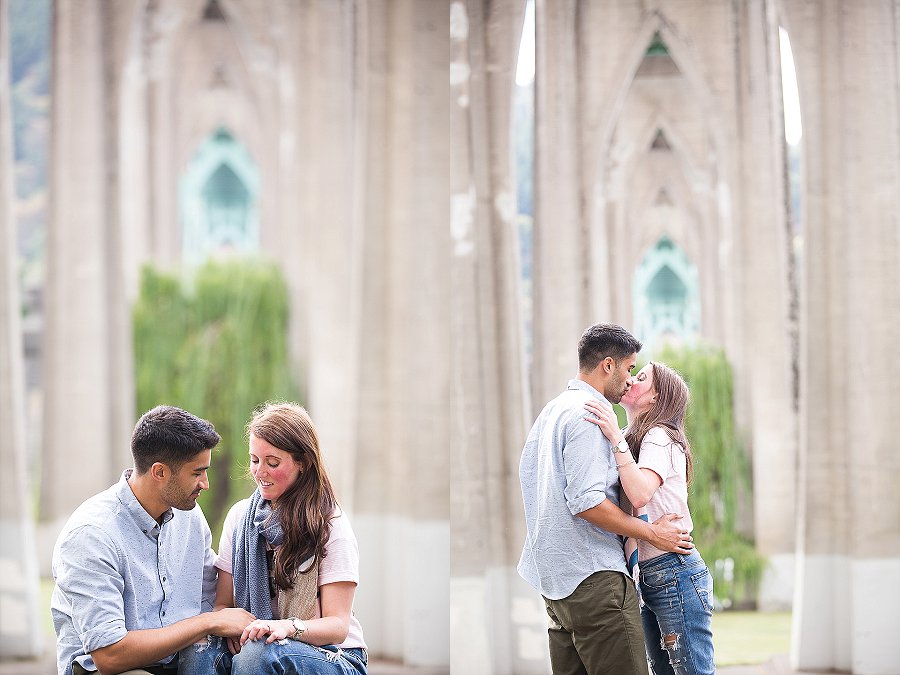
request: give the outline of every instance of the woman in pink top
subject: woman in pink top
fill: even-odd
[[[682,514],[686,529],[691,530],[692,524],[687,502],[687,490],[692,474],[692,459],[684,428],[684,420],[689,397],[688,387],[678,373],[661,363],[650,362],[638,373],[620,403],[626,411],[629,426],[623,431],[619,429],[614,411],[598,401],[589,402],[585,407],[597,416],[584,418],[600,426],[612,446],[622,486],[637,515],[646,515],[651,521],[667,513]],[[688,675],[715,673],[711,625],[712,607],[712,577],[700,554],[695,550],[689,555],[666,553],[641,540],[638,544],[639,579],[646,649],[653,673],[657,675]]]
[[[367,655],[362,630],[351,608],[359,579],[357,542],[349,521],[340,508],[321,455],[317,432],[306,410],[295,403],[270,403],[256,411],[248,425],[250,472],[257,486],[252,496],[233,505],[225,519],[217,562],[218,580],[215,607],[242,607],[257,618],[245,628],[239,639],[209,637],[208,644],[180,653],[179,675],[255,675],[274,672],[293,675],[367,675]]]

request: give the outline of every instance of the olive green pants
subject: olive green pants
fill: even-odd
[[[550,620],[548,631],[552,671],[554,675],[649,675],[638,600],[633,581],[620,572],[610,571],[598,571],[585,579],[570,596],[557,600],[545,599],[546,610]]]

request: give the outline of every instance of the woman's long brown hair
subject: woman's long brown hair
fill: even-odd
[[[653,427],[660,426],[665,430],[671,441],[680,445],[685,453],[686,461],[687,484],[691,483],[693,476],[693,464],[690,446],[685,433],[685,417],[689,396],[689,390],[683,379],[674,369],[657,362],[651,362],[653,374],[653,387],[657,395],[656,400],[649,409],[632,420],[625,436],[635,460],[639,460],[641,445],[646,435]]]
[[[318,563],[327,555],[326,547],[337,505],[335,494],[321,457],[317,432],[307,411],[295,403],[267,403],[256,411],[247,426],[248,434],[264,440],[278,449],[288,453],[301,465],[302,471],[294,482],[278,500],[277,513],[283,533],[283,540],[276,559],[274,575],[276,585],[283,590],[292,587],[294,577],[306,560],[313,556]]]

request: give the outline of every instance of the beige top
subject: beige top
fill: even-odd
[[[341,581],[348,581],[359,584],[359,556],[356,538],[346,515],[342,512],[331,521],[331,531],[326,547],[327,555],[320,562],[318,570],[318,586]],[[227,514],[223,527],[216,567],[232,575],[232,539],[236,524],[241,520],[249,505],[249,498],[236,503]],[[348,638],[337,647],[345,648],[366,647],[361,626],[355,614],[351,613]],[[321,617],[321,609],[316,602],[315,618]]]
[[[639,514],[647,514],[650,523],[668,513],[676,513],[685,516],[681,522],[689,532],[694,528],[687,503],[687,463],[685,453],[681,445],[671,441],[665,429],[657,426],[648,431],[642,442],[638,464],[641,469],[650,469],[660,476],[662,483],[646,506],[639,510]],[[640,562],[667,553],[640,539],[638,543],[638,556]]]

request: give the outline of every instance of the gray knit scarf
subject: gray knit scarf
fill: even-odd
[[[278,547],[283,541],[283,532],[276,514],[274,515],[269,501],[262,499],[258,488],[251,497],[249,505],[239,527],[235,529],[232,547],[232,562],[235,606],[243,608],[261,619],[274,619],[273,614],[269,586],[269,573],[266,556],[267,544]]]

